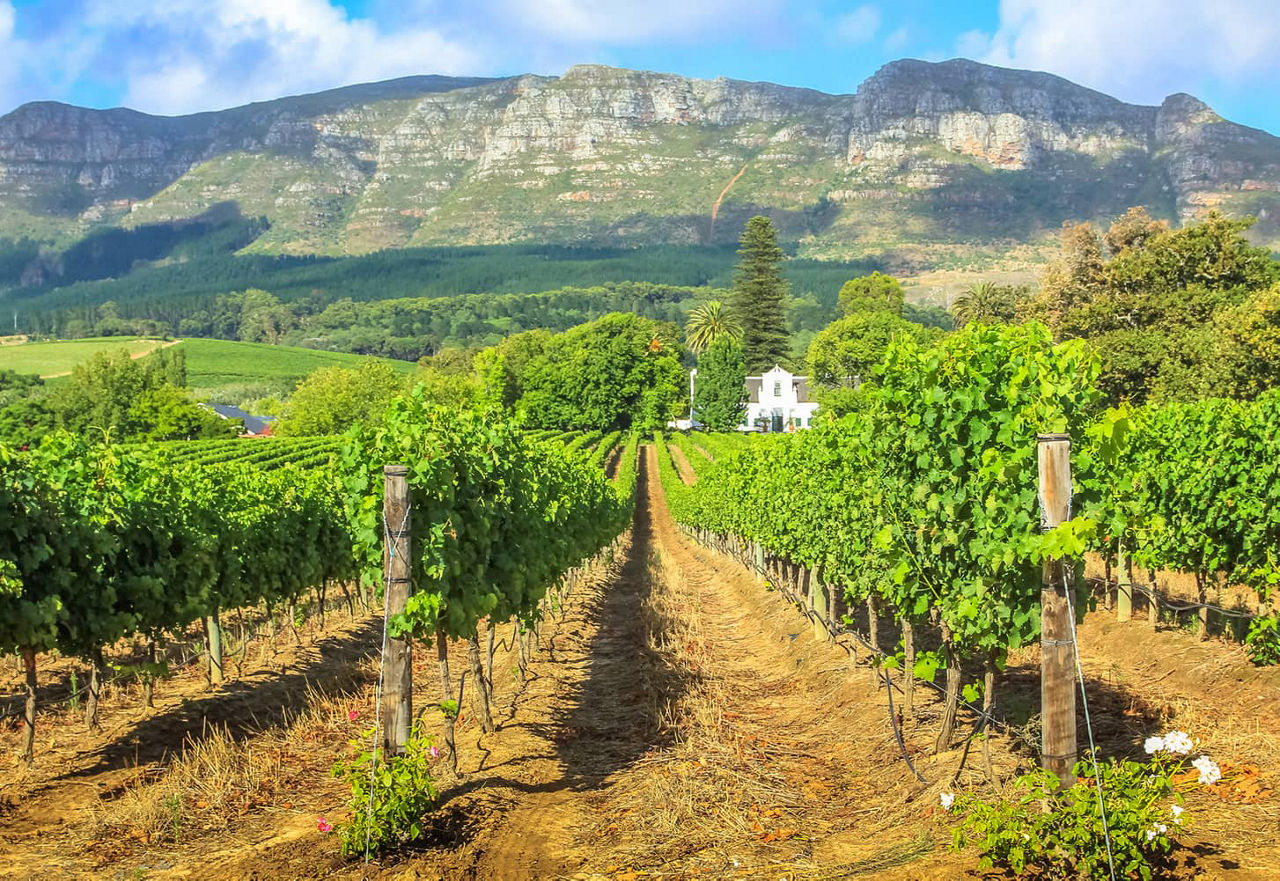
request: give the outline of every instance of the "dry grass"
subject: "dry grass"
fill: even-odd
[[[760,746],[725,708],[731,702],[724,691],[736,683],[716,668],[716,659],[697,591],[684,586],[680,570],[666,556],[653,555],[649,561],[652,590],[642,610],[648,647],[668,677],[681,680],[676,701],[665,697],[672,689],[654,690],[651,711],[670,744],[641,758],[612,789],[606,811],[599,819],[593,836],[624,842],[612,856],[622,862],[636,859],[650,866],[663,863],[704,855],[701,861],[720,866],[724,861],[714,855],[726,842],[756,837],[769,825],[779,825],[786,813],[785,806],[796,799],[783,778],[760,761]]]
[[[295,782],[318,742],[330,758],[338,755],[354,728],[348,714],[353,707],[368,705],[372,695],[329,694],[308,686],[306,708],[283,729],[273,729],[239,741],[224,728],[208,728],[198,737],[188,737],[180,754],[168,764],[145,769],[138,780],[115,799],[98,804],[92,822],[93,836],[101,841],[139,840],[144,844],[174,843],[227,829],[242,817],[297,795]]]
[[[188,739],[180,756],[155,776],[125,790],[119,798],[100,805],[95,823],[97,836],[102,839],[137,838],[147,843],[180,841],[192,831],[224,830],[235,819],[253,807],[270,803],[274,796],[273,779],[279,775],[279,750],[257,749],[250,743],[238,743],[224,730],[210,730],[200,739]]]

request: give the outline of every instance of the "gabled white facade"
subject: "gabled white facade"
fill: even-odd
[[[818,404],[809,400],[807,377],[795,375],[778,366],[759,376],[747,376],[746,381],[748,396],[747,411],[739,430],[746,431],[787,431],[809,428]]]

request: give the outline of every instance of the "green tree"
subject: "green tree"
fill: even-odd
[[[853,313],[832,323],[815,337],[810,345],[807,356],[809,383],[824,411],[840,415],[856,408],[860,395],[848,393],[873,378],[879,370],[890,344],[895,338],[910,339],[925,344],[941,336],[941,331],[909,322],[889,312],[866,311]]]
[[[687,402],[686,375],[682,362],[683,350],[676,325],[616,312],[548,339],[544,352],[528,361],[519,380],[524,391],[518,403],[533,428],[607,430],[663,427]]]
[[[34,446],[57,428],[57,416],[46,399],[27,398],[15,401],[0,409],[0,443],[20,448]]]
[[[932,341],[941,335],[939,331],[912,323],[888,313],[856,313],[835,321],[815,337],[808,351],[807,366],[810,385],[829,388],[852,387],[871,379],[879,369],[890,343],[895,337],[910,338],[922,344]]]
[[[365,424],[380,418],[390,402],[405,391],[406,381],[390,366],[382,362],[370,360],[354,368],[332,367],[320,368],[309,375],[298,385],[286,405],[284,418],[280,420],[276,433],[283,435],[316,435],[341,433],[354,424]]]
[[[1254,292],[1238,305],[1221,311],[1215,316],[1214,327],[1218,350],[1212,360],[1215,386],[1219,395],[1250,399],[1267,390],[1280,386],[1280,283]]]
[[[497,345],[483,350],[475,356],[473,364],[485,398],[502,404],[507,407],[514,407],[524,393],[523,378],[529,364],[544,354],[554,335],[547,330],[537,329],[509,336]]]
[[[718,300],[711,300],[695,308],[690,312],[685,330],[686,340],[690,350],[696,354],[701,354],[721,338],[740,338],[742,332],[727,308]]]
[[[295,323],[295,317],[289,306],[281,303],[278,298],[268,292],[256,289],[250,289],[243,292],[238,332],[238,339],[249,342],[265,342],[273,344],[280,342],[280,338]]]
[[[114,440],[121,441],[135,434],[136,428],[131,416],[131,408],[143,393],[165,384],[168,371],[165,365],[147,364],[148,359],[133,359],[125,349],[114,352],[102,351],[74,368],[68,381],[49,398],[50,408],[55,412],[58,425],[74,433],[83,434],[91,429],[109,432]]]
[[[74,369],[66,382],[41,399],[15,402],[0,417],[0,435],[9,442],[33,443],[56,426],[80,435],[105,436],[119,442],[143,439],[218,437],[228,434],[227,424],[194,402],[185,388],[185,356],[179,347],[171,347],[134,360],[127,351],[100,352]]]
[[[785,255],[777,243],[775,227],[769,217],[757,216],[749,220],[742,235],[738,252],[740,259],[736,270],[731,302],[732,319],[742,328],[743,347],[748,370],[754,373],[789,361],[789,340],[786,322],[786,305],[790,290],[780,268]]]
[[[1280,280],[1280,266],[1266,250],[1252,246],[1244,235],[1252,220],[1230,220],[1214,211],[1202,222],[1171,231],[1137,211],[1122,216],[1103,237],[1087,224],[1064,229],[1062,256],[1047,268],[1042,278],[1040,295],[1026,313],[1045,319],[1058,339],[1087,339],[1102,356],[1102,373],[1098,383],[1110,401],[1189,400],[1212,394],[1249,394],[1256,381],[1221,378],[1226,364],[1224,349],[1231,350],[1231,358],[1249,358],[1224,336],[1229,321],[1258,321],[1255,331],[1266,325],[1266,307],[1256,302],[1254,315],[1234,312],[1253,295]]]
[[[148,440],[168,440],[225,437],[233,437],[239,434],[243,427],[241,420],[229,420],[220,418],[213,412],[194,403],[186,390],[169,384],[165,384],[144,392],[134,401],[129,411],[129,422],[133,429],[133,437]]]
[[[850,315],[869,312],[886,312],[896,315],[901,315],[904,302],[904,296],[901,284],[897,278],[877,271],[870,275],[849,280],[842,286],[838,296],[839,311],[844,315]]]
[[[695,419],[713,431],[731,431],[740,424],[745,413],[747,397],[745,385],[746,367],[742,344],[730,337],[722,337],[710,345],[699,358],[696,378],[694,407]]]
[[[42,390],[44,382],[39,376],[32,374],[26,374],[3,368],[0,372],[0,405],[6,405],[32,396]]]
[[[957,328],[974,321],[988,324],[1006,324],[1015,322],[1020,304],[1030,296],[1026,287],[1001,285],[983,281],[970,285],[956,300],[952,307],[952,312]]]

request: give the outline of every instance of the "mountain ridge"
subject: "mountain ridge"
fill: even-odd
[[[0,237],[69,241],[97,227],[177,221],[229,202],[271,226],[249,249],[269,253],[359,254],[390,247],[542,241],[572,244],[724,243],[753,212],[773,215],[786,237],[811,256],[893,255],[932,266],[1043,243],[1064,220],[1105,220],[1135,203],[1179,223],[1214,209],[1261,216],[1255,239],[1280,242],[1280,137],[1227,121],[1195,97],[1177,92],[1158,105],[1132,105],[1048,73],[998,68],[963,59],[935,62],[903,59],[886,64],[849,94],[725,78],[708,79],[579,64],[557,77],[528,74],[496,78],[406,77],[178,117],[151,116],[124,108],[94,110],[53,102],[31,102],[0,118]]]

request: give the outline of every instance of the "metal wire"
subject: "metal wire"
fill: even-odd
[[[1106,811],[1101,775],[1097,759],[1097,753],[1077,641],[1074,604],[1072,597],[1071,571],[1069,566],[1063,565],[1063,585],[1068,607],[1072,648],[1080,691],[1090,748],[1090,755],[1093,766],[1106,847],[1111,881],[1115,881],[1116,875],[1110,834]]]
[[[1213,604],[1194,601],[1177,601],[1169,599],[1150,587],[1142,584],[1136,583],[1115,582],[1116,587],[1129,587],[1148,598],[1157,601],[1162,608],[1166,608],[1179,612],[1191,611],[1198,609],[1207,609],[1224,616],[1250,620],[1260,616],[1255,613],[1238,610],[1229,609]],[[1095,584],[1111,585],[1106,579],[1094,576],[1086,580]]]
[[[776,585],[800,610],[811,621],[819,621],[834,640],[842,636],[849,636],[875,657],[883,659],[889,657],[886,653],[875,647],[858,631],[848,626],[837,627],[834,622],[822,617],[802,603],[782,585]],[[1020,741],[1034,752],[1040,747],[1024,735],[1020,730],[958,696],[957,705],[986,720],[987,726],[1003,732]],[[694,540],[711,550],[729,556],[757,575],[766,577],[770,574],[765,568],[758,566],[753,558],[744,559],[731,551],[722,551],[703,541],[697,536],[697,531],[681,525],[681,529]],[[946,698],[946,689],[929,679],[916,678],[916,681],[930,687]]]

